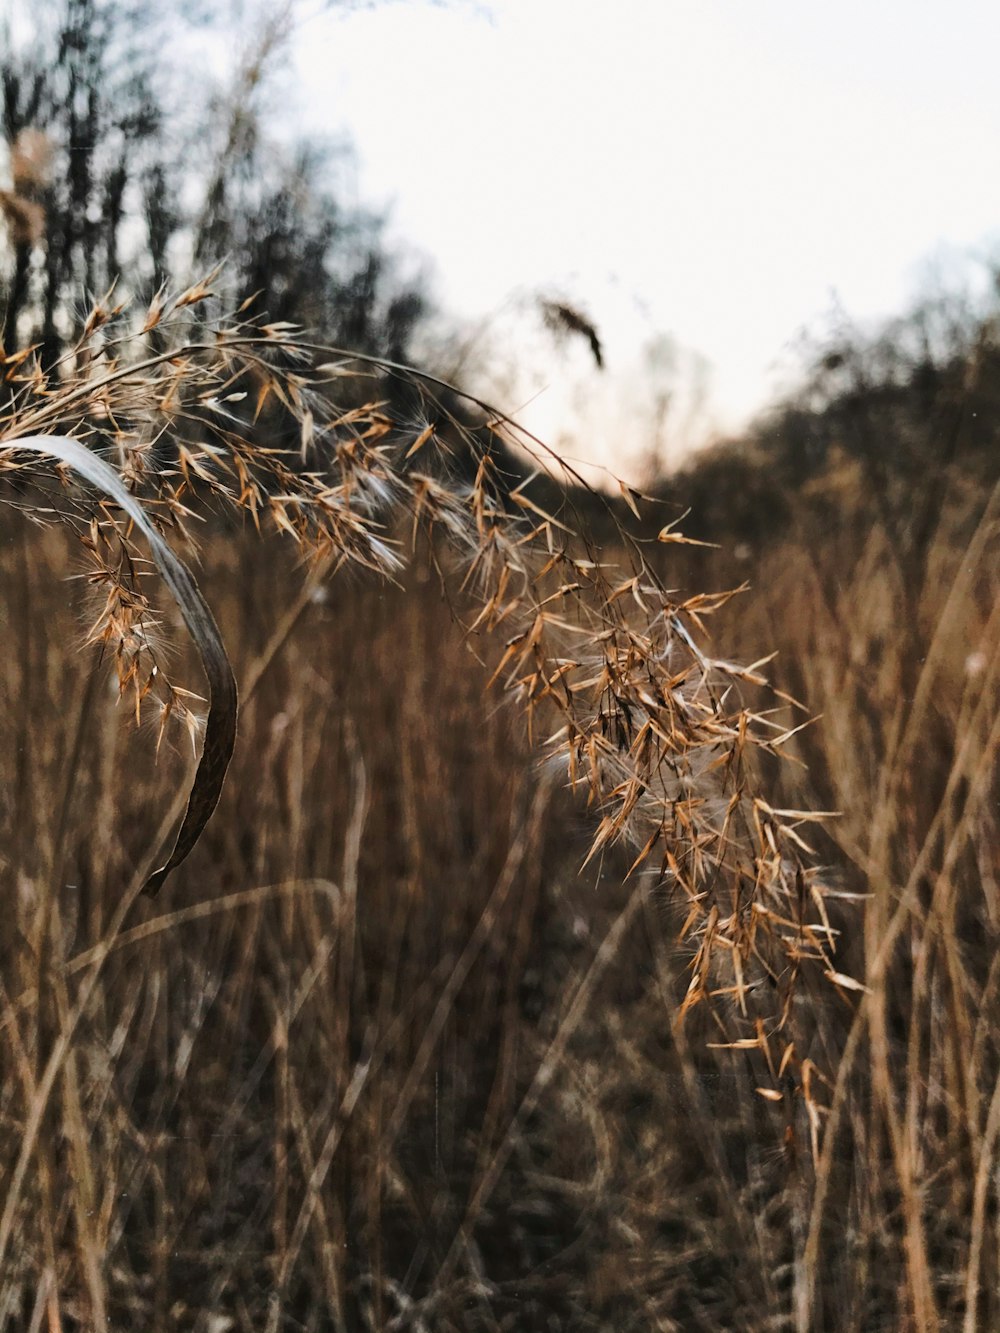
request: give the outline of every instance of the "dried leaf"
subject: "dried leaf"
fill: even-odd
[[[180,827],[165,863],[146,881],[145,892],[155,895],[170,871],[182,862],[196,845],[218,802],[235,743],[237,716],[237,693],[235,679],[217,624],[190,571],[162,537],[137,499],[129,493],[111,467],[77,440],[58,436],[30,436],[7,442],[0,446],[0,455],[18,451],[26,451],[59,460],[108,497],[126,513],[146,539],[154,561],[177,604],[199,652],[209,685],[209,708],[201,754]]]

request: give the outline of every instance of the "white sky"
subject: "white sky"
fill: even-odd
[[[323,12],[303,20],[296,41],[296,93],[302,127],[355,139],[361,201],[391,205],[392,233],[431,258],[434,293],[446,309],[471,322],[484,321],[500,360],[523,350],[535,373],[495,386],[508,395],[537,395],[524,412],[528,423],[553,438],[576,435],[580,453],[627,467],[648,444],[653,389],[642,373],[642,347],[660,333],[709,359],[711,370],[705,423],[732,429],[771,397],[801,329],[819,327],[836,299],[856,319],[896,314],[925,286],[933,262],[953,278],[967,254],[1000,255],[1000,4],[979,0],[654,0],[454,0],[442,5],[401,0],[367,9]],[[607,348],[608,374],[597,377],[583,349],[562,357],[549,351],[524,310],[535,289],[566,296],[594,319]],[[667,423],[666,454],[674,462],[693,436],[679,407],[694,358],[682,356],[673,369],[678,394]]]

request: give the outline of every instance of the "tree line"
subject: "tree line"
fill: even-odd
[[[274,11],[256,31],[241,29],[245,51],[224,91],[183,53],[218,42],[235,17],[191,0],[170,0],[153,12],[131,0],[56,0],[53,5],[8,14],[0,30],[0,100],[9,167],[0,195],[0,335],[7,353],[31,343],[49,365],[68,347],[84,302],[116,284],[143,303],[162,285],[178,287],[224,260],[227,289],[237,303],[255,296],[253,308],[271,320],[302,323],[324,341],[404,361],[429,301],[421,283],[403,277],[386,241],[384,217],[342,198],[334,185],[346,150],[311,138],[280,135],[273,126],[274,73],[290,35],[291,10]]]

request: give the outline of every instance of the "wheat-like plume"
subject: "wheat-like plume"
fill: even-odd
[[[10,401],[0,420],[0,470],[9,474],[6,501],[76,525],[105,603],[89,635],[114,657],[121,689],[137,711],[154,704],[162,727],[176,717],[199,733],[190,695],[171,680],[158,653],[155,615],[144,570],[150,552],[177,599],[209,669],[212,699],[202,760],[177,844],[152,886],[192,848],[219,795],[236,725],[235,694],[213,638],[214,624],[193,579],[170,546],[190,541],[190,518],[207,505],[236,511],[295,540],[312,565],[333,571],[354,565],[391,578],[420,546],[456,593],[456,609],[470,636],[491,635],[501,644],[492,679],[522,706],[530,730],[572,786],[584,792],[596,819],[591,856],[619,842],[632,846],[633,870],[655,870],[684,916],[682,935],[693,943],[692,978],[680,1013],[712,997],[748,1021],[739,1045],[761,1048],[776,1082],[797,1057],[788,1042],[775,1058],[767,1034],[786,1026],[799,973],[814,967],[841,986],[856,985],[833,969],[834,933],[802,826],[817,815],[773,807],[761,793],[754,757],[780,754],[793,732],[744,702],[767,686],[759,663],[747,668],[708,656],[699,646],[704,620],[732,594],[677,598],[661,584],[639,544],[620,529],[614,565],[601,558],[565,500],[551,513],[536,500],[537,488],[504,472],[511,446],[563,481],[581,485],[574,471],[501,413],[407,367],[310,344],[291,325],[209,318],[212,276],[173,297],[159,292],[139,324],[109,295],[93,305],[78,344],[56,365],[45,370],[30,347],[6,356],[1,366]],[[48,492],[43,501],[12,480],[25,473]],[[105,492],[100,500],[76,486],[73,472]],[[47,478],[39,474],[38,451],[55,460]],[[685,541],[670,525],[659,534],[664,543]],[[622,484],[622,494],[632,509],[640,497]]]

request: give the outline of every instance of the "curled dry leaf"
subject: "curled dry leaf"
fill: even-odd
[[[149,518],[142,504],[126,489],[116,471],[76,439],[54,436],[26,436],[0,445],[0,453],[27,452],[58,460],[122,508],[147,540],[153,560],[174,599],[198,649],[209,685],[209,708],[201,754],[182,822],[165,862],[148,880],[144,891],[155,894],[169,873],[191,853],[218,802],[235,743],[237,720],[237,690],[232,668],[214,618],[189,569],[176,555]]]

